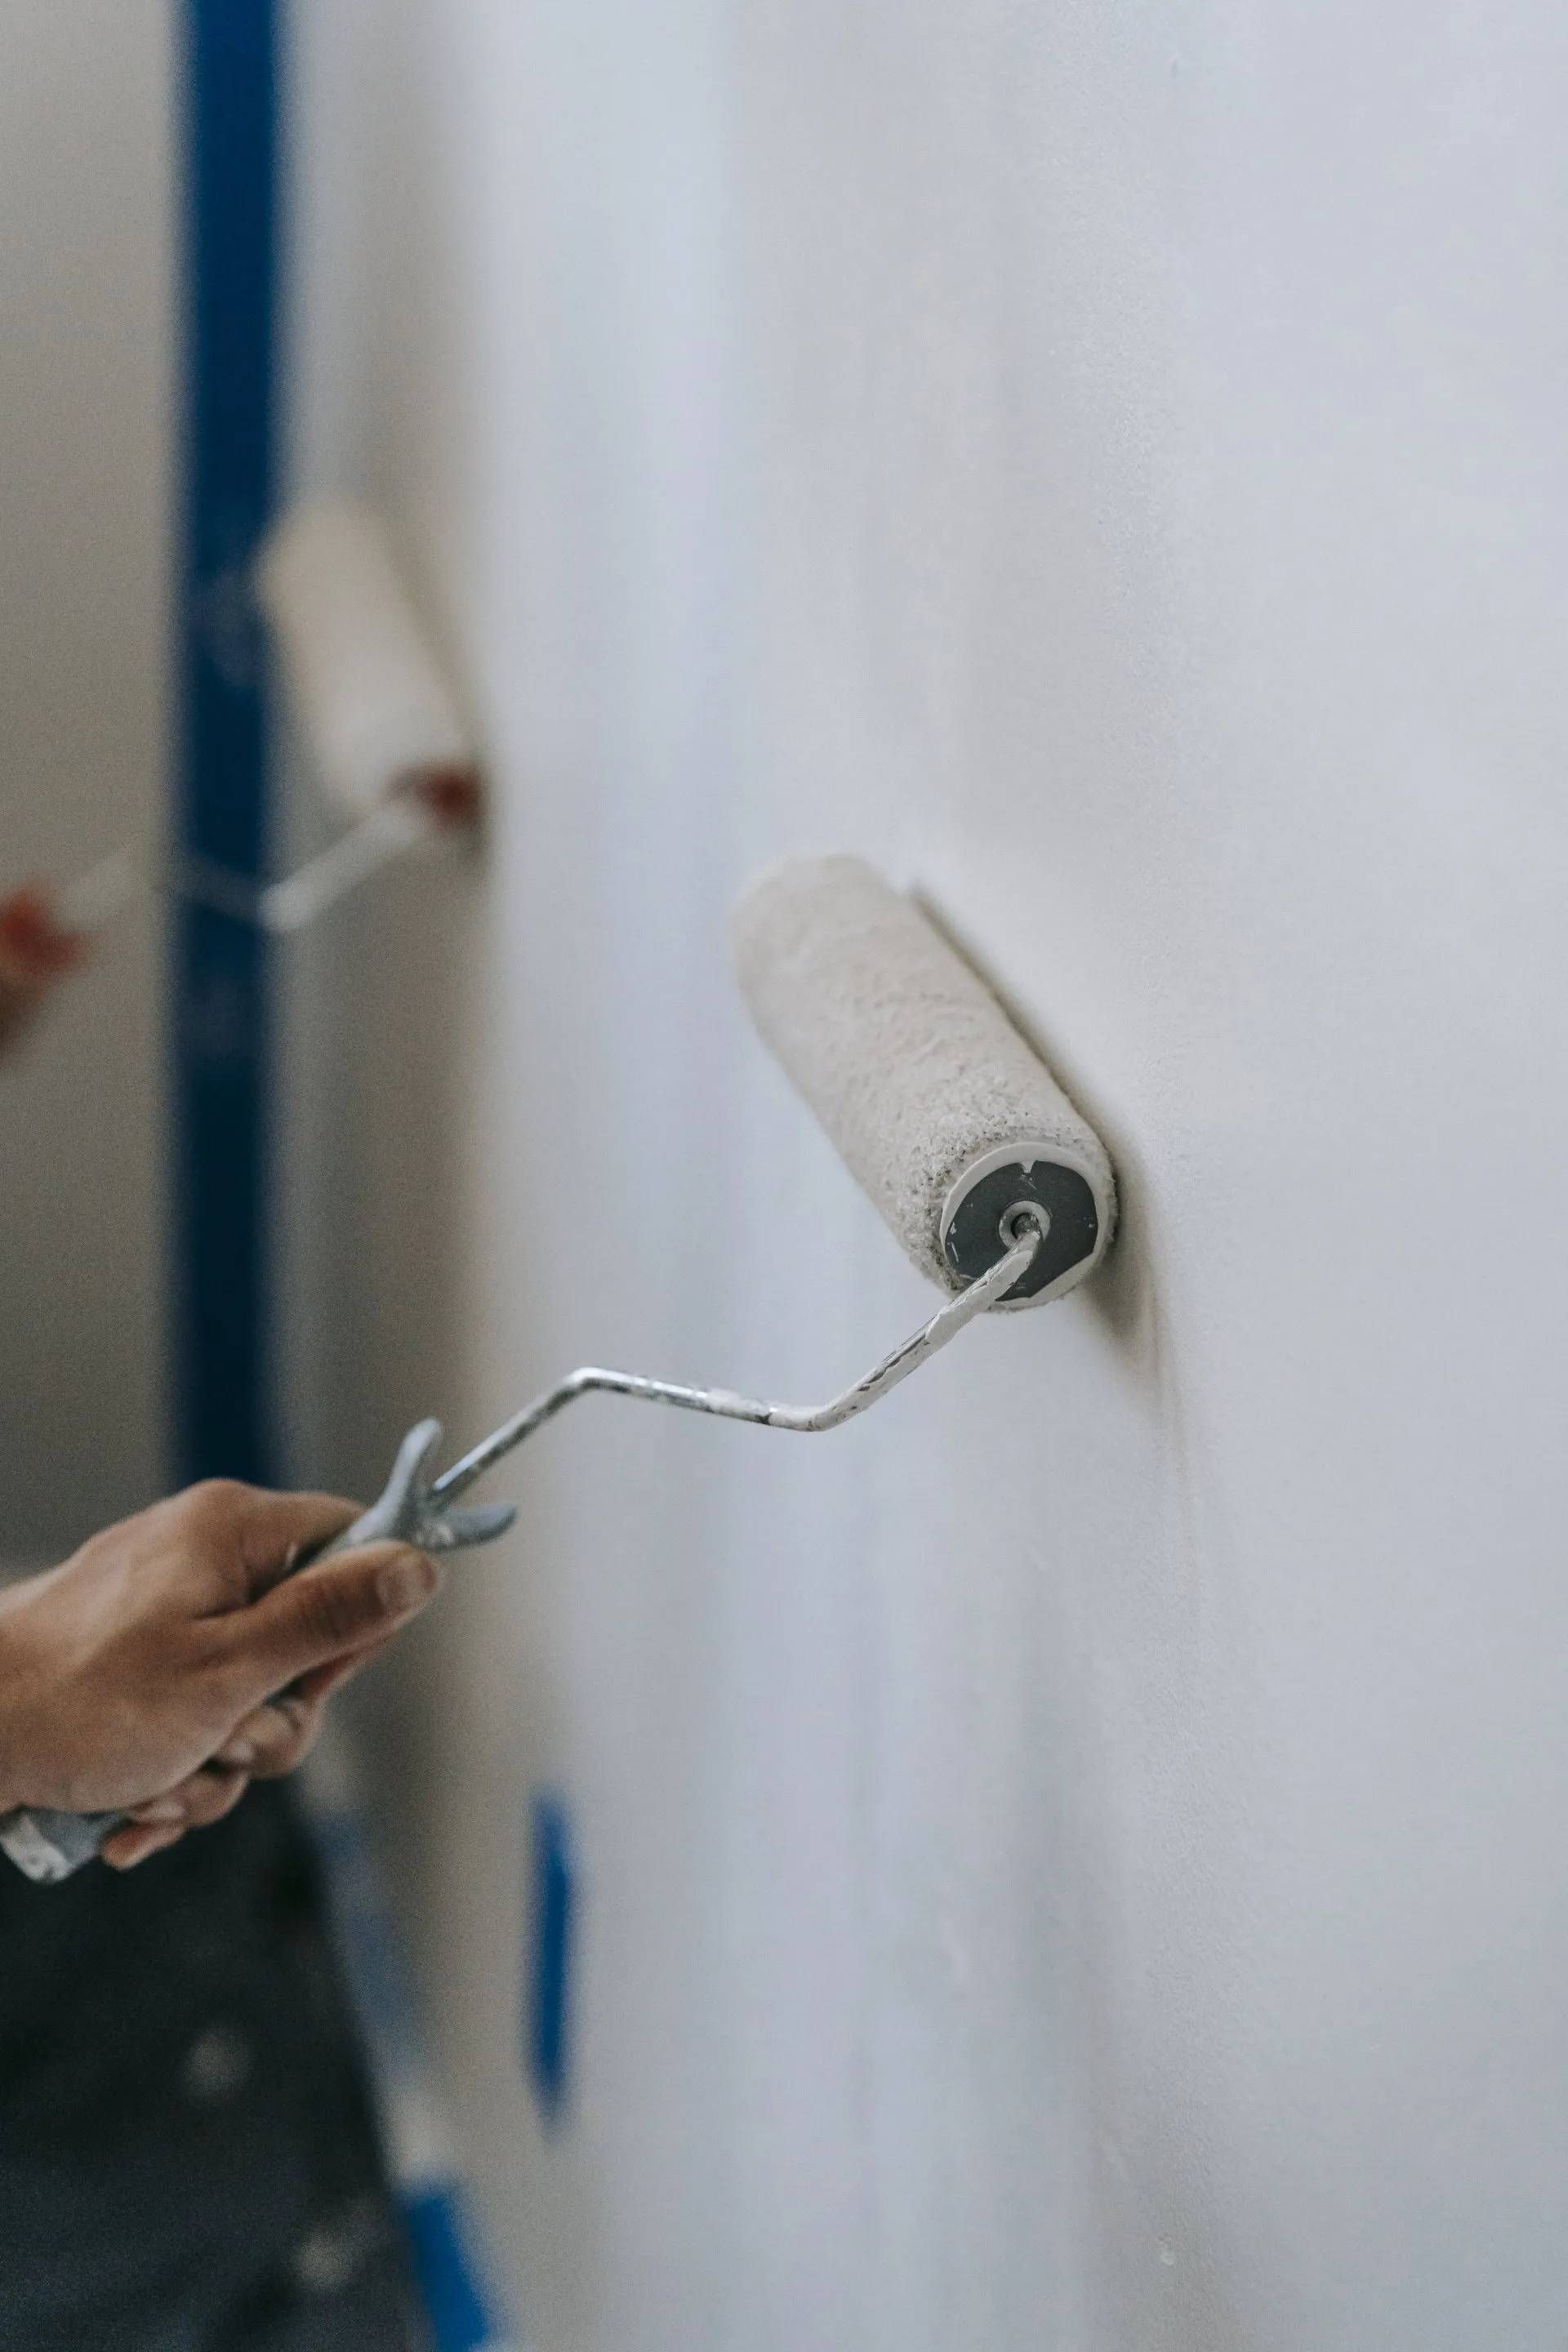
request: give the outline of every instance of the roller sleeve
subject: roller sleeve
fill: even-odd
[[[416,784],[452,793],[471,787],[478,768],[474,744],[401,578],[389,543],[376,515],[352,499],[326,499],[296,509],[271,534],[258,568],[258,596],[276,643],[288,697],[305,747],[331,801],[348,821],[364,819],[401,788]]]
[[[1113,1235],[1114,1179],[1104,1146],[980,980],[912,902],[857,857],[833,856],[791,863],[766,873],[742,899],[731,922],[741,986],[760,1033],[916,1267],[952,1292],[962,1289],[1005,1254],[1011,1213],[1026,1209],[1047,1231],[1034,1265],[1004,1304],[1022,1306],[1064,1294],[1094,1269]]]

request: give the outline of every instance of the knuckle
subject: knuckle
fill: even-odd
[[[305,1727],[310,1710],[307,1702],[295,1693],[286,1692],[272,1699],[264,1713],[270,1720],[263,1724],[263,1736],[269,1748],[275,1750],[289,1745],[299,1738]]]
[[[216,1815],[220,1785],[215,1774],[209,1771],[197,1777],[191,1788],[185,1802],[185,1827],[205,1827]]]
[[[268,1755],[263,1769],[267,1777],[281,1778],[292,1773],[305,1761],[314,1742],[316,1726],[312,1723],[299,1729],[287,1743],[281,1744]]]
[[[225,1711],[242,1691],[249,1664],[245,1639],[247,1620],[243,1612],[235,1612],[196,1621],[181,1629],[162,1645],[165,1670],[175,1664],[184,1675],[203,1685],[216,1710]]]
[[[241,1481],[216,1478],[204,1481],[190,1488],[179,1499],[179,1508],[194,1528],[206,1533],[231,1526],[238,1517],[250,1498],[250,1491]]]
[[[258,1777],[280,1777],[293,1770],[309,1751],[314,1727],[310,1711],[298,1701],[273,1701],[272,1709],[279,1720],[258,1746],[256,1771]]]

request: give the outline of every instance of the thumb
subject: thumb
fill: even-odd
[[[330,1495],[249,1490],[243,1494],[238,1527],[239,1549],[247,1599],[258,1601],[268,1589],[289,1578],[302,1559],[308,1560],[353,1524],[361,1507]]]
[[[405,1544],[382,1543],[319,1562],[274,1588],[252,1607],[234,1612],[223,1622],[243,1705],[258,1705],[312,1669],[384,1640],[422,1611],[438,1590],[439,1573],[430,1558]]]

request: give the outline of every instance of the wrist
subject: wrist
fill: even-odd
[[[37,1720],[38,1676],[31,1643],[27,1640],[20,1601],[26,1588],[0,1596],[0,1814],[44,1801],[40,1793],[48,1780],[48,1757],[42,1750]]]
[[[15,1635],[4,1614],[0,1614],[0,1813],[9,1813],[28,1801],[24,1792],[26,1777],[17,1753],[20,1727],[20,1676]]]

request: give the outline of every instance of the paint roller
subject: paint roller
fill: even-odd
[[[491,1540],[513,1522],[510,1507],[459,1507],[460,1499],[485,1473],[580,1397],[603,1392],[801,1433],[830,1431],[869,1409],[986,1310],[1027,1308],[1065,1295],[1094,1272],[1114,1236],[1117,1194],[1106,1149],[973,970],[918,906],[857,857],[833,856],[784,865],[755,884],[734,914],[733,940],[741,985],[759,1031],[913,1264],[949,1295],[930,1321],[845,1391],[819,1405],[793,1405],[586,1366],[559,1381],[438,1477],[430,1475],[444,1433],[426,1421],[405,1438],[386,1491],[329,1551],[394,1537],[441,1553]],[[63,1878],[100,1849],[112,1821],[33,1811],[0,1824],[0,1845],[33,1877]]]
[[[399,794],[413,794],[436,820],[472,822],[479,814],[479,765],[472,738],[407,591],[380,518],[358,500],[339,497],[300,507],[276,529],[262,551],[257,572],[258,603],[272,634],[294,714],[328,798],[354,824],[373,820]]]
[[[733,917],[732,936],[742,987],[758,1030],[918,1270],[956,1291],[993,1268],[1014,1225],[1032,1224],[1040,1237],[1030,1265],[996,1304],[1014,1308],[1061,1297],[1092,1272],[1114,1234],[1115,1190],[1106,1150],[979,978],[909,897],[894,891],[859,858],[837,856],[784,865],[755,884]]]
[[[291,876],[263,886],[205,857],[121,847],[63,892],[56,914],[67,931],[94,931],[151,887],[279,937],[305,929],[383,868],[444,835],[473,831],[480,814],[480,769],[474,744],[377,515],[358,500],[334,497],[299,507],[276,528],[262,549],[253,583],[296,730],[331,807],[347,824],[339,840]]]

